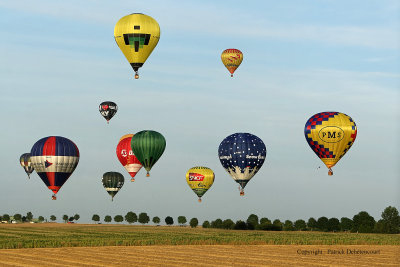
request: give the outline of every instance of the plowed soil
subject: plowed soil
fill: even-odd
[[[125,247],[121,246],[109,247],[75,247],[53,248],[6,249],[0,250],[0,266],[7,266],[369,266],[394,266],[400,266],[400,246],[376,245],[282,245],[201,245],[180,245],[176,246],[135,246]],[[333,250],[338,253],[333,254]],[[345,254],[337,254],[343,252]]]

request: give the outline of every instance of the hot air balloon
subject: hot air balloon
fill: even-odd
[[[128,134],[121,137],[117,146],[116,151],[117,156],[119,160],[126,170],[127,170],[131,177],[131,182],[135,181],[134,177],[139,171],[142,167],[141,163],[140,162],[134,154],[131,148],[131,141],[133,134]]]
[[[79,159],[79,151],[77,146],[69,139],[59,136],[50,136],[41,139],[34,144],[31,150],[31,159],[32,165],[39,176],[49,189],[54,193],[51,199],[55,200],[58,192],[63,185],[71,175],[77,166]]]
[[[354,143],[357,133],[357,128],[355,123],[350,116],[339,112],[322,112],[312,116],[306,123],[304,131],[306,140],[311,148],[329,169],[328,175],[333,175],[332,167],[341,159]]]
[[[109,121],[116,113],[118,109],[118,105],[113,102],[109,101],[104,101],[106,102],[102,102],[99,106],[99,111],[103,117],[107,120],[107,123],[109,123]]]
[[[134,154],[147,171],[147,177],[150,176],[149,172],[153,166],[158,160],[164,152],[166,145],[166,141],[164,137],[159,133],[155,131],[149,130],[145,130],[137,133],[132,137],[131,143],[131,147]]]
[[[186,174],[186,180],[189,186],[199,198],[198,201],[201,202],[201,198],[213,184],[215,177],[214,172],[210,169],[206,167],[205,167],[197,166],[199,167],[194,167],[188,170]]]
[[[20,156],[20,163],[23,168],[28,176],[28,178],[30,178],[30,174],[32,173],[34,169],[31,163],[30,157],[30,153],[25,153]]]
[[[107,172],[103,174],[102,182],[104,187],[108,193],[112,198],[112,202],[114,197],[117,194],[122,187],[124,183],[124,176],[121,174],[117,172]]]
[[[262,140],[256,136],[249,133],[235,133],[225,138],[221,143],[218,150],[219,159],[222,165],[225,169],[239,185],[240,195],[243,196],[245,187],[251,178],[257,173],[264,163],[266,156],[266,148]]]
[[[156,46],[160,38],[160,27],[156,20],[149,16],[139,13],[134,13],[123,17],[118,21],[114,29],[114,36],[117,44],[123,53],[135,72],[135,79],[139,79],[138,69],[143,66],[143,65]]]
[[[231,77],[233,77],[233,73],[234,73],[241,63],[243,59],[243,55],[241,51],[237,49],[227,49],[223,51],[221,55],[221,59],[223,63],[228,70],[231,74]]]

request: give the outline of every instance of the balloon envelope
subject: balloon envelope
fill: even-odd
[[[306,140],[311,148],[329,169],[329,175],[333,174],[331,168],[341,159],[354,143],[357,133],[357,126],[350,116],[339,112],[322,112],[312,116],[306,123],[304,131]]]
[[[107,172],[103,174],[102,183],[104,187],[109,194],[112,197],[112,201],[114,197],[119,191],[122,187],[124,183],[124,179],[123,175],[117,172]]]
[[[214,172],[210,169],[206,167],[198,166],[199,167],[194,167],[188,170],[186,174],[186,180],[189,186],[199,198],[199,202],[201,202],[201,198],[208,190],[212,185],[214,181],[215,177]]]
[[[156,46],[160,38],[160,27],[156,20],[149,16],[139,13],[134,13],[123,17],[118,21],[114,29],[114,36],[117,44],[135,72],[136,73],[135,78],[138,78],[138,69],[143,66],[143,65]]]
[[[149,172],[153,166],[158,160],[164,152],[166,145],[166,141],[164,137],[159,133],[155,131],[149,130],[144,130],[146,131],[141,131],[135,134],[132,138],[131,143],[131,147],[133,152],[137,158],[147,171],[147,176],[149,176]]]
[[[107,124],[111,118],[115,115],[118,109],[118,105],[113,102],[109,101],[104,101],[106,102],[102,102],[99,106],[99,111],[102,116],[107,120]]]
[[[30,174],[34,171],[34,169],[31,162],[30,157],[31,156],[30,153],[25,153],[20,156],[20,163],[24,170],[28,176],[28,178],[30,178]]]
[[[59,136],[50,136],[41,139],[34,144],[31,150],[31,162],[36,172],[49,189],[54,192],[53,199],[63,185],[68,179],[76,168],[79,161],[79,151],[77,146],[69,139]]]
[[[135,175],[139,172],[142,167],[142,166],[140,162],[134,154],[131,147],[131,140],[133,136],[133,134],[128,134],[121,137],[117,146],[116,151],[117,156],[120,162],[128,172],[132,178],[131,181],[132,181],[136,180],[134,179]]]
[[[251,178],[257,173],[264,163],[266,156],[266,148],[264,142],[256,136],[249,133],[235,133],[225,138],[221,143],[218,150],[219,159],[222,165],[231,176],[241,187],[241,195],[243,194],[243,190]]]
[[[243,55],[241,51],[237,49],[227,49],[223,51],[221,55],[221,59],[223,63],[228,70],[231,74],[231,77],[233,77],[233,73],[234,73],[241,63],[243,59]]]

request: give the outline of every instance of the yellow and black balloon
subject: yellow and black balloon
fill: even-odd
[[[221,55],[221,59],[223,63],[228,70],[231,74],[231,77],[233,77],[233,73],[234,73],[241,63],[243,59],[243,55],[241,51],[237,49],[227,49],[223,51]]]
[[[208,190],[212,185],[214,181],[215,177],[214,173],[210,168],[199,166],[191,168],[187,171],[186,176],[186,180],[189,186],[199,198],[198,201],[201,202],[201,198]]]
[[[322,112],[312,116],[306,123],[304,133],[307,141],[311,148],[329,169],[328,175],[333,175],[332,167],[342,158],[351,147],[356,139],[357,131],[357,126],[351,117],[345,114],[338,112]]]
[[[117,44],[132,67],[135,72],[135,79],[139,79],[138,69],[143,66],[143,65],[158,43],[160,36],[160,27],[156,20],[147,15],[139,13],[134,13],[123,17],[118,21],[114,29],[114,36]]]

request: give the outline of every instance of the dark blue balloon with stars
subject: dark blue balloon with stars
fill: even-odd
[[[244,188],[248,182],[259,170],[265,161],[266,155],[266,147],[263,141],[256,136],[249,133],[235,133],[225,138],[221,143],[218,150],[219,159],[222,165],[231,176],[237,182]]]

